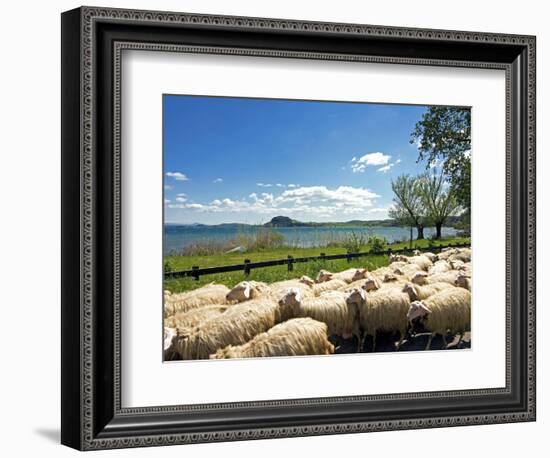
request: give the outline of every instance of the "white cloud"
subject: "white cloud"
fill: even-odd
[[[164,199],[164,203],[167,204],[168,204],[172,201],[168,199]]]
[[[295,188],[299,186],[300,185],[294,184],[290,183],[292,184],[288,184],[287,187],[290,188]]]
[[[358,159],[354,157],[352,160],[351,168],[354,173],[364,172],[367,166],[385,166],[389,161],[392,155],[388,155],[381,152],[372,152],[374,153],[369,153],[362,156]]]
[[[177,196],[175,200],[178,202],[187,202],[188,199],[186,197],[182,196]]]
[[[393,164],[389,164],[389,165],[384,166],[378,169],[376,170],[380,172],[384,172],[384,173],[390,170]]]
[[[398,164],[401,163],[401,159],[397,159],[394,163],[394,164]]]
[[[232,199],[228,197],[213,200],[210,204],[203,204],[184,201],[168,205],[169,208],[175,208],[214,213],[225,212],[229,213],[250,212],[258,214],[274,216],[278,214],[296,215],[302,218],[339,216],[366,213],[373,205],[375,200],[381,196],[365,188],[358,188],[347,186],[342,186],[331,189],[324,186],[310,186],[308,187],[299,187],[288,189],[277,195],[265,192],[260,194],[252,193],[245,199]]]
[[[280,183],[278,183],[274,186],[280,187],[284,187],[284,185]]]
[[[260,183],[256,183],[257,186],[262,187],[270,187],[274,186],[272,184],[268,184],[259,182]]]
[[[169,185],[164,185],[164,190],[172,190],[173,188],[173,186]]]
[[[213,183],[219,183],[223,182],[223,179],[218,177],[218,179],[217,177],[214,181],[213,179]]]
[[[184,173],[180,172],[167,172],[165,176],[173,178],[177,181],[187,181],[188,179],[188,178]]]
[[[383,213],[388,211],[389,210],[388,208],[376,207],[368,210],[369,213]]]

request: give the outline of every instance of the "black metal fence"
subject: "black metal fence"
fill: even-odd
[[[165,279],[188,277],[198,280],[201,276],[220,273],[242,271],[247,277],[252,269],[264,268],[282,265],[287,265],[288,271],[293,271],[295,263],[301,263],[320,260],[333,260],[346,259],[350,263],[352,259],[372,255],[386,255],[406,253],[411,253],[417,249],[417,247],[395,250],[389,249],[384,251],[351,253],[328,255],[321,252],[319,256],[301,257],[296,258],[290,255],[283,259],[261,261],[252,263],[249,259],[245,259],[242,264],[202,268],[195,266],[188,270],[179,271],[165,272]],[[446,248],[451,248],[470,247],[469,243],[441,245],[439,246],[427,247],[427,250],[438,252]]]

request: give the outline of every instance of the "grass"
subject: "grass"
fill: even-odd
[[[314,278],[320,269],[325,269],[331,271],[340,271],[352,267],[365,267],[372,270],[388,264],[388,257],[374,254],[354,259],[350,263],[345,259],[340,260],[324,261],[319,260],[305,263],[295,263],[293,272],[288,272],[286,265],[256,269],[252,269],[249,276],[245,276],[243,272],[231,272],[201,276],[198,281],[190,278],[169,279],[164,281],[164,288],[174,292],[186,291],[213,282],[224,284],[230,287],[244,279],[261,281],[269,283],[286,279],[297,278],[303,275],[307,275]],[[289,254],[296,257],[318,256],[322,252],[328,255],[335,254],[344,254],[348,251],[342,246],[332,246],[320,248],[295,248],[283,247],[261,250],[256,252],[236,253],[225,253],[210,255],[179,256],[173,255],[165,256],[165,263],[174,271],[187,270],[197,265],[201,268],[240,264],[246,259],[255,262],[286,258]],[[432,248],[449,244],[470,243],[470,238],[451,237],[438,240],[418,240],[413,242],[413,247],[427,251]],[[409,247],[409,241],[390,244],[386,247],[395,250]]]

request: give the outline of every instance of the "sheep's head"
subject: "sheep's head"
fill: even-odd
[[[167,290],[164,290],[164,296],[170,296],[172,294],[171,291]]]
[[[325,282],[331,280],[334,274],[325,270],[320,270],[317,276],[315,281],[318,283]]]
[[[420,256],[422,254],[420,250],[417,249],[413,251],[413,255],[416,256]]]
[[[407,319],[411,322],[417,318],[421,318],[432,312],[431,310],[420,301],[413,301],[410,305],[407,315]]]
[[[398,278],[395,271],[394,272],[393,274],[390,273],[385,275],[383,281],[386,283],[390,282],[394,282],[398,280]],[[398,270],[397,268],[396,270]]]
[[[397,275],[403,276],[404,275],[404,271],[400,268],[395,268],[393,272],[396,276]],[[390,281],[394,281],[396,278],[393,280]]]
[[[251,298],[251,284],[246,281],[242,281],[236,285],[227,293],[226,298],[229,301],[233,301],[242,302]]]
[[[459,287],[466,288],[467,290],[468,286],[468,283],[470,279],[470,277],[461,273],[459,274],[458,274],[455,281],[455,285]]]
[[[373,277],[369,277],[365,282],[362,287],[363,290],[367,292],[371,291],[375,291],[379,289],[380,287],[378,280]]]
[[[279,305],[286,307],[296,307],[302,303],[302,296],[298,288],[289,288],[285,295],[284,295],[279,302]]]
[[[163,346],[165,351],[169,349],[171,347],[173,339],[177,334],[176,329],[175,329],[171,327],[166,327],[165,325],[164,330],[164,342]]]
[[[350,293],[350,294],[347,299],[347,301],[348,305],[357,306],[366,300],[366,292],[361,288],[354,288]]]
[[[315,283],[315,281],[308,276],[306,275],[305,275],[301,277],[299,281],[302,283],[306,284],[307,286],[312,287]]]
[[[409,296],[411,301],[415,301],[418,299],[415,285],[411,283],[407,283],[403,288],[402,292],[407,293]]]
[[[423,285],[427,284],[428,280],[428,274],[425,272],[416,272],[411,279],[412,283],[419,285]]]
[[[364,268],[360,269],[357,269],[354,274],[352,278],[352,281],[355,281],[360,280],[366,278],[366,277],[368,273],[368,269]]]

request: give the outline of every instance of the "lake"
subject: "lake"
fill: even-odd
[[[370,227],[360,226],[354,227],[324,226],[322,227],[277,227],[272,230],[283,234],[287,246],[303,247],[326,246],[329,241],[343,240],[353,233],[366,236],[373,235],[384,237],[390,242],[409,240],[409,228],[395,227]],[[228,241],[240,234],[253,234],[259,229],[253,226],[249,227],[235,226],[165,225],[164,250],[166,254],[177,252],[188,245],[200,242],[211,241]],[[456,236],[457,230],[450,227],[443,227],[442,236]],[[427,238],[434,234],[435,228],[425,228],[423,235]],[[416,229],[412,235],[416,238]]]

